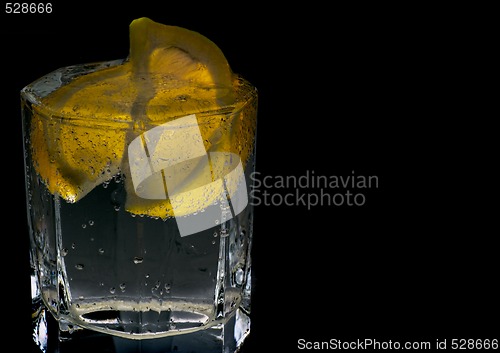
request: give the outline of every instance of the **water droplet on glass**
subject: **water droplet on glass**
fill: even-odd
[[[149,278],[151,276],[149,274],[145,274],[145,278]]]
[[[218,235],[219,234],[215,231],[213,234],[214,237],[217,237]]]
[[[92,226],[94,225],[94,221],[93,220],[89,220],[88,223],[91,227]]]
[[[244,272],[242,268],[240,267],[235,271],[234,276],[235,283],[239,286],[240,286],[243,284],[244,276]]]
[[[215,224],[218,225],[219,224],[219,220],[215,220]]]
[[[140,264],[142,263],[144,259],[141,257],[134,257],[133,261],[135,265],[136,264]]]
[[[98,251],[98,253],[102,255],[103,253],[104,255],[105,250],[103,248],[99,248]]]
[[[63,248],[61,251],[61,256],[63,256],[63,257],[67,255],[68,254],[68,250],[67,248]]]
[[[87,225],[86,224],[82,224],[82,228],[85,229]]]
[[[116,290],[115,287],[111,287],[110,289],[110,293],[113,294],[117,291]]]
[[[164,285],[165,293],[170,293],[171,288],[170,284],[167,283]]]
[[[126,288],[126,284],[125,283],[121,283],[119,286],[121,291],[124,292]]]
[[[212,240],[212,244],[215,245],[216,243],[216,241],[214,240]]]
[[[76,264],[75,267],[77,270],[82,270],[84,269],[84,265],[82,264]]]
[[[74,250],[76,247],[76,243],[72,243],[71,246],[72,249]]]
[[[120,206],[119,205],[115,205],[114,208],[115,211],[119,211],[120,210]]]

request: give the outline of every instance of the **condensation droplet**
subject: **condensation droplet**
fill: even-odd
[[[104,248],[99,248],[98,251],[98,253],[102,255],[102,253],[103,255],[105,251]]]
[[[111,294],[114,294],[116,291],[115,287],[111,287],[109,291],[110,291]]]
[[[141,257],[134,257],[133,261],[135,265],[136,264],[140,264],[142,263],[144,259]]]
[[[244,276],[244,272],[242,268],[241,267],[237,269],[234,274],[234,280],[237,285],[240,286],[243,284]]]
[[[84,269],[84,265],[82,264],[76,264],[75,267],[77,270],[82,270]]]
[[[86,224],[82,224],[82,228],[85,229],[87,225]]]
[[[94,225],[94,221],[93,220],[89,220],[88,223],[91,227],[92,226]]]

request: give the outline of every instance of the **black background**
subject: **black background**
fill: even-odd
[[[1,9],[2,144],[4,201],[3,216],[3,252],[8,254],[3,263],[4,320],[16,330],[20,348],[30,347],[30,307],[27,234],[19,98],[20,89],[42,75],[66,65],[123,58],[128,55],[128,23],[144,15],[158,22],[185,27],[202,33],[221,47],[233,70],[251,81],[259,90],[257,170],[262,175],[303,175],[309,170],[322,175],[377,175],[380,187],[365,191],[366,204],[360,207],[258,206],[255,211],[253,320],[252,331],[242,352],[297,351],[297,339],[312,341],[364,339],[430,341],[447,338],[499,338],[498,244],[498,202],[495,196],[498,156],[498,136],[485,118],[496,121],[499,116],[484,109],[490,97],[486,85],[494,83],[486,66],[493,44],[484,39],[492,26],[487,17],[488,9],[366,5],[320,7],[312,2],[273,8],[255,3],[225,5],[217,2],[201,5],[162,2],[100,3],[53,1],[53,13],[42,15],[26,14],[8,15]]]

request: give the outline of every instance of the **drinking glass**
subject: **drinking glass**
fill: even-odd
[[[253,211],[249,198],[254,167],[257,106],[257,90],[241,77],[236,78],[230,104],[221,103],[215,108],[186,112],[181,109],[174,116],[161,120],[107,119],[105,114],[90,113],[100,108],[75,106],[61,114],[57,107],[60,101],[47,99],[78,78],[124,63],[121,60],[65,67],[48,74],[25,87],[21,93],[27,205],[30,244],[33,339],[42,352],[68,352],[91,351],[114,352],[236,352],[250,332],[251,256]],[[174,98],[177,103],[198,98],[193,94]]]

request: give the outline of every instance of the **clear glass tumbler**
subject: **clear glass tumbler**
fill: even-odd
[[[235,78],[230,100],[219,99],[215,108],[202,109],[205,101],[194,93],[175,96],[172,100],[147,106],[151,98],[131,102],[132,119],[121,116],[111,119],[101,108],[70,103],[77,90],[65,87],[92,74],[122,65],[124,60],[60,68],[27,86],[21,92],[28,221],[29,225],[33,314],[33,337],[42,352],[188,352],[236,352],[250,331],[252,212],[248,194],[254,168],[257,98],[256,88],[240,77]],[[190,100],[197,102],[194,110],[179,109],[165,119],[154,111],[173,103],[180,106]],[[134,115],[157,115],[155,119],[134,119]],[[92,99],[107,100],[106,94]],[[61,109],[62,104],[72,109]]]

